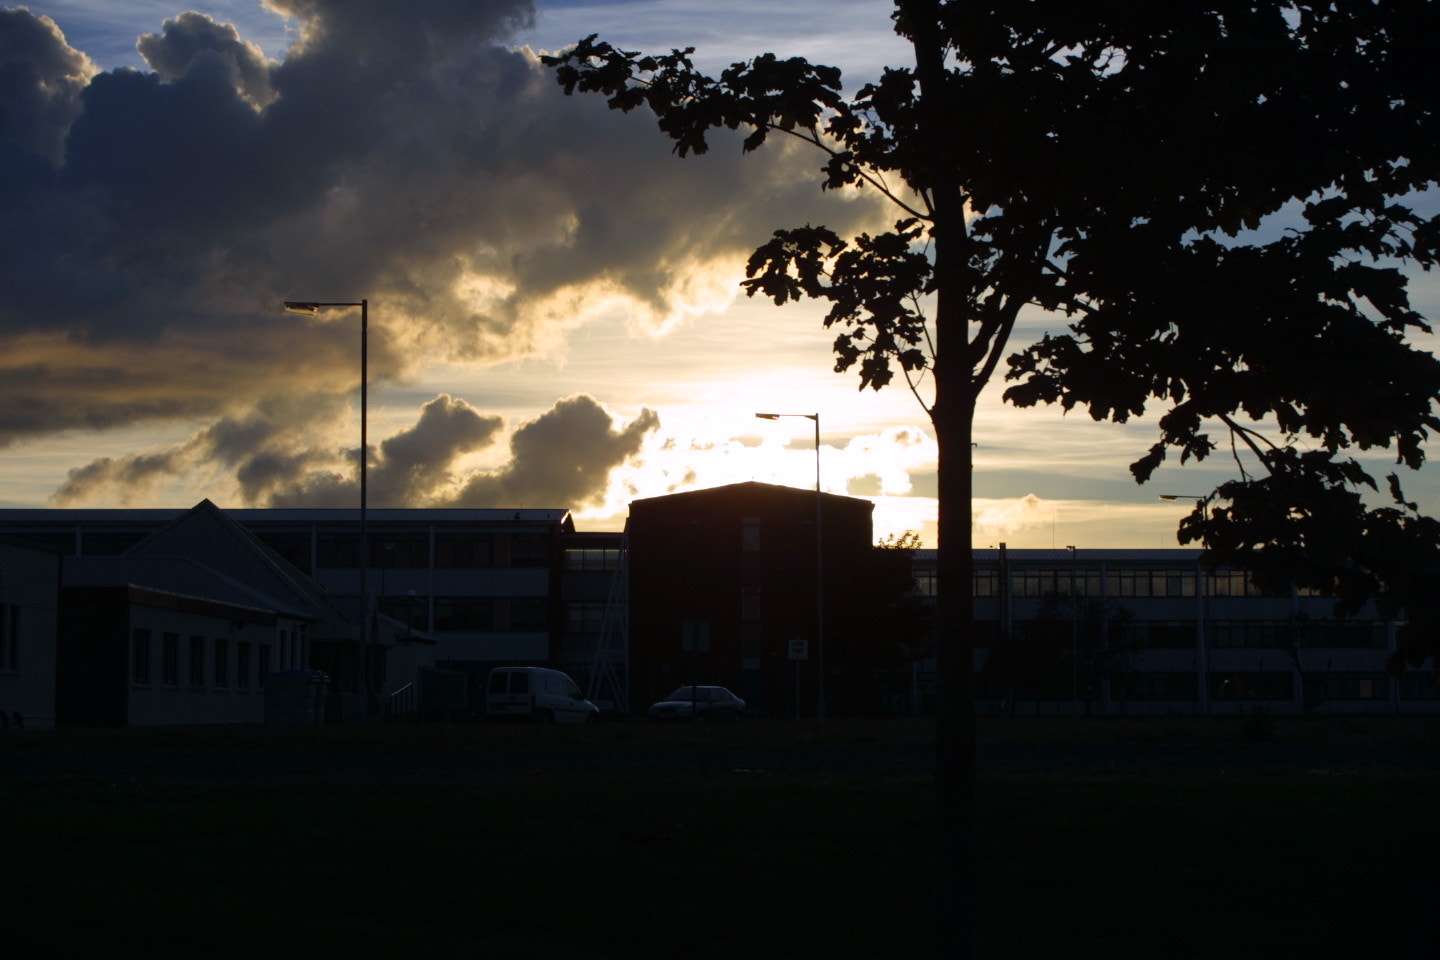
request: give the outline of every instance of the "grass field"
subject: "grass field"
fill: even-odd
[[[915,745],[930,736],[925,724],[747,724],[713,728],[620,724],[594,729],[461,727],[341,728],[295,733],[262,729],[38,732],[0,740],[0,758],[128,753],[138,760],[221,751],[316,757],[317,773],[309,782],[221,784],[181,775],[143,790],[74,775],[0,779],[4,829],[4,890],[0,894],[0,955],[8,959],[99,956],[220,957],[319,952],[360,957],[669,958],[930,957],[933,791],[928,776],[879,776],[860,770],[789,775],[710,770],[581,777],[559,769],[462,783],[332,782],[320,769],[339,752],[362,758],[380,750],[546,754],[707,749],[717,745]],[[1431,957],[1436,941],[1440,773],[1306,774],[1269,776],[988,776],[979,780],[978,946],[981,957]],[[1238,736],[1239,724],[995,722],[981,724],[981,743],[1051,743],[1127,739],[1191,742]],[[1368,719],[1276,723],[1277,742],[1432,740],[1434,725]]]

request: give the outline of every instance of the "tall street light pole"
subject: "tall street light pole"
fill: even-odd
[[[359,301],[333,302],[303,301],[284,301],[284,308],[289,311],[316,317],[322,308],[335,307],[343,308],[360,307],[360,346],[361,350],[359,479],[360,483],[360,549],[359,553],[360,575],[360,682],[365,684],[368,671],[368,649],[370,638],[370,627],[368,578],[369,554],[367,505],[368,415],[368,298]]]
[[[776,420],[782,417],[802,417],[814,421],[814,444],[816,463],[815,498],[815,517],[816,607],[816,639],[818,676],[817,685],[817,719],[826,719],[825,676],[825,644],[823,537],[823,522],[820,461],[820,418],[817,412],[812,414],[756,413],[757,419]]]

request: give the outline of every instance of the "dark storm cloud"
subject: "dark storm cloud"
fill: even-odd
[[[236,472],[247,500],[277,497],[307,470],[313,491],[340,491],[348,477],[341,451],[285,445],[331,424],[337,400],[354,389],[354,356],[330,323],[304,324],[279,312],[280,300],[371,299],[371,383],[378,390],[429,360],[496,362],[554,349],[595,304],[628,301],[636,324],[657,329],[702,309],[718,285],[731,296],[743,257],[779,223],[826,222],[839,229],[873,214],[869,204],[822,201],[814,185],[814,157],[771,148],[749,158],[721,145],[704,157],[679,163],[647,117],[614,115],[598,98],[565,98],[533,57],[498,45],[534,15],[523,0],[270,0],[270,6],[300,21],[300,39],[281,61],[269,61],[233,29],[196,12],[178,14],[138,42],[151,71],[100,72],[46,20],[16,9],[0,15],[0,446],[77,430],[108,430],[148,421],[202,422],[227,431],[283,419],[265,408],[277,404],[291,422],[238,455],[224,444],[194,438],[179,461],[197,474],[217,463]],[[105,481],[148,476],[137,457],[73,474],[61,498],[98,495]],[[475,490],[519,492],[537,479],[517,463],[513,481],[482,477]],[[572,480],[544,488],[593,495],[594,485]],[[515,451],[535,464],[564,461],[528,447]],[[397,495],[425,494],[409,479],[395,477]]]
[[[591,397],[580,395],[559,400],[551,411],[517,429],[511,441],[512,462],[502,471],[474,476],[448,505],[470,507],[520,506],[537,507],[581,507],[598,503],[603,499],[610,471],[638,453],[645,436],[659,427],[659,417],[648,410],[618,431],[610,415]]]
[[[60,163],[66,131],[79,113],[81,93],[97,68],[84,54],[69,47],[53,23],[32,16],[25,10],[0,9],[0,141],[56,164]]]

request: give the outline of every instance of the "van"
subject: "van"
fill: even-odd
[[[577,684],[566,674],[557,670],[539,667],[499,667],[490,671],[486,691],[486,719],[527,719],[559,723],[589,723],[598,718],[599,708],[584,697]]]

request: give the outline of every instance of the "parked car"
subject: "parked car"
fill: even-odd
[[[715,719],[738,720],[745,714],[746,702],[724,687],[701,685],[686,685],[678,688],[663,699],[650,707],[649,716],[656,720],[669,719],[694,718],[702,720]]]
[[[486,719],[527,719],[563,723],[592,723],[599,715],[599,707],[584,697],[577,684],[566,674],[560,671],[542,667],[502,667],[491,670],[486,687]]]

